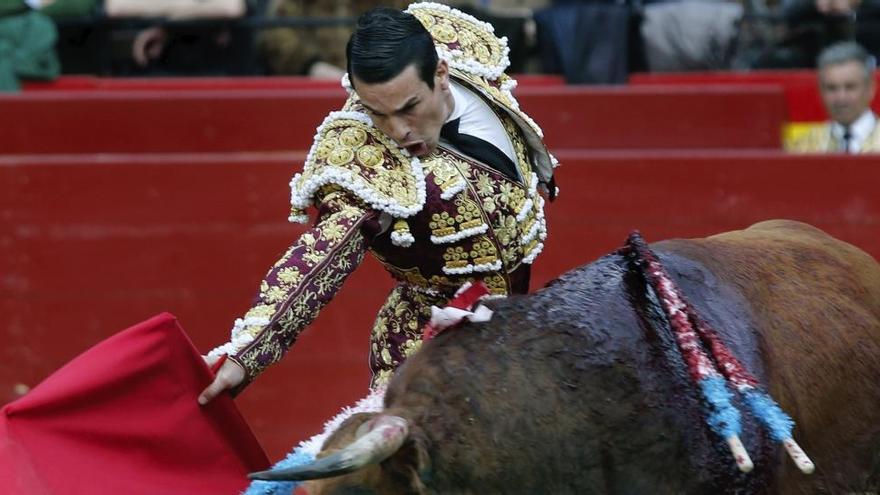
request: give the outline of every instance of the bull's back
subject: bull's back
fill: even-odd
[[[690,260],[703,267],[745,301],[742,317],[757,335],[766,383],[772,394],[797,423],[795,434],[801,444],[817,463],[817,473],[811,477],[800,475],[789,462],[784,463],[777,485],[780,493],[812,493],[821,490],[837,493],[876,489],[878,472],[872,482],[864,479],[876,469],[877,447],[880,443],[880,412],[877,407],[880,391],[880,267],[871,256],[808,225],[789,221],[767,221],[744,230],[726,233],[704,239],[667,241],[654,245],[657,252]],[[704,301],[712,298],[704,294],[695,294],[696,298]]]

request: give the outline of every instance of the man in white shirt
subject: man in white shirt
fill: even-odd
[[[874,72],[876,68],[876,60],[863,48],[854,42],[842,42],[830,46],[821,53],[817,60],[820,92],[825,107],[831,119],[826,123],[811,130],[801,138],[793,142],[788,151],[804,153],[846,153],[851,154],[880,152],[880,128],[877,124],[877,116],[871,111],[871,103],[875,94]]]

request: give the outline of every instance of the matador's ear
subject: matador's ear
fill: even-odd
[[[435,84],[439,86],[442,90],[447,90],[449,86],[449,68],[448,63],[443,58],[439,59],[437,64],[437,68],[435,72]]]

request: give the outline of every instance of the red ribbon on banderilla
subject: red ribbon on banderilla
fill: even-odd
[[[465,320],[473,322],[484,322],[491,319],[492,311],[478,302],[490,294],[484,282],[480,281],[466,282],[455,294],[445,307],[441,308],[435,306],[431,307],[432,315],[430,321],[424,326],[422,340],[426,342],[448,328],[456,325]]]

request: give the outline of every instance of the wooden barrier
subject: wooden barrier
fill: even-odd
[[[207,91],[237,89],[335,89],[340,87],[340,82],[335,80],[317,79],[301,76],[276,76],[212,77],[208,76],[192,77],[104,77],[81,75],[66,75],[52,81],[26,81],[22,82],[24,91],[51,91],[66,90],[89,91],[120,91],[143,90],[159,91],[188,90],[203,90]],[[566,84],[562,76],[549,74],[515,74],[519,87],[533,87],[560,86]]]
[[[778,85],[784,88],[787,109],[787,120],[792,122],[821,121],[828,118],[820,97],[816,72],[812,70],[776,70],[760,71],[742,72],[703,72],[681,73],[640,73],[631,75],[628,82],[635,86],[646,85],[654,87],[660,85],[680,86],[684,85],[721,86],[768,84]],[[872,106],[875,112],[880,112],[880,99],[875,99]],[[874,76],[876,82],[880,85],[880,71],[876,71]]]
[[[232,321],[246,310],[262,275],[304,228],[286,223],[289,195],[287,183],[303,155],[286,153],[226,154],[0,156],[0,314],[4,315],[0,375],[0,404],[14,397],[17,384],[31,386],[83,350],[116,331],[165,310],[176,314],[198,347],[206,351],[227,338]],[[534,272],[533,288],[541,286],[562,272],[620,247],[630,229],[639,228],[649,241],[672,237],[702,236],[738,228],[769,218],[793,218],[811,223],[880,257],[880,157],[828,157],[739,152],[599,153],[560,152],[558,175],[562,196],[548,208],[550,238]],[[377,264],[368,259],[282,363],[269,370],[237,400],[271,457],[278,458],[294,443],[318,431],[327,418],[365,393],[368,380],[366,355],[371,321],[392,283]]]
[[[307,150],[319,125],[330,110],[339,108],[346,98],[342,87],[335,89],[285,90],[147,91],[70,92],[39,92],[0,97],[0,153],[124,153],[274,151]]]
[[[288,151],[309,149],[316,129],[328,112],[340,108],[345,96],[342,89],[213,89],[211,90],[49,91],[0,96],[0,154],[224,152]],[[734,88],[678,87],[525,87],[517,92],[522,106],[543,127],[550,148],[599,149],[657,149],[702,148],[778,149],[785,110],[782,89],[774,86],[739,86]]]
[[[729,87],[676,86],[640,87],[613,86],[599,87],[525,88],[517,94],[524,110],[540,124],[545,132],[547,144],[553,149],[569,148],[574,149],[670,150],[686,148],[701,149],[779,149],[782,124],[786,118],[782,89],[775,85]]]

